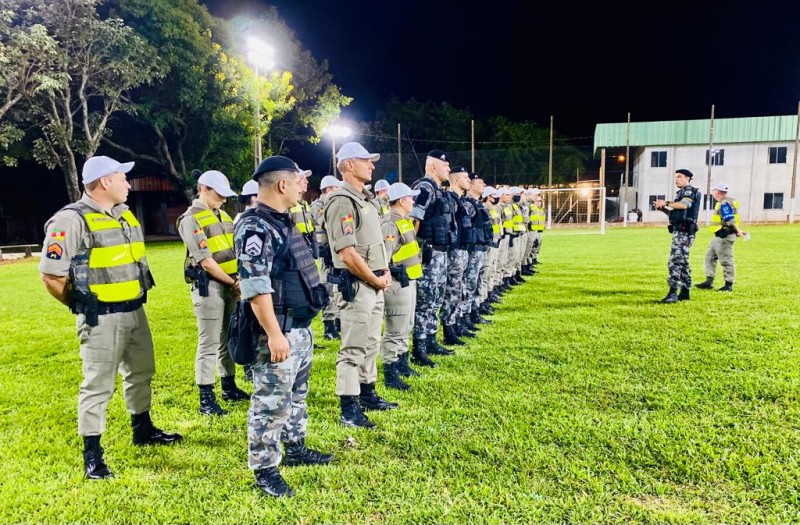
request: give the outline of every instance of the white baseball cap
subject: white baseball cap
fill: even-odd
[[[374,188],[376,192],[384,190],[389,189],[390,185],[385,179],[381,179],[376,182]]]
[[[413,190],[408,186],[402,182],[392,183],[389,187],[388,192],[388,196],[390,203],[400,199],[404,197],[410,196],[414,197],[420,194],[420,190]]]
[[[495,196],[498,192],[494,187],[490,186],[486,186],[483,191],[482,194],[482,198],[486,198],[490,196]]]
[[[103,177],[116,173],[128,173],[134,166],[134,162],[121,163],[107,156],[95,156],[86,160],[82,169],[82,180],[84,184],[90,183]]]
[[[257,195],[258,193],[258,183],[254,180],[248,180],[243,186],[241,193],[242,196]]]
[[[336,157],[338,161],[342,161],[355,158],[362,159],[368,159],[372,161],[376,161],[380,159],[380,154],[368,152],[359,142],[349,142],[342,145],[337,154]]]
[[[322,178],[320,185],[320,190],[323,190],[329,187],[341,187],[344,183],[332,175],[327,175]]]
[[[222,172],[215,170],[210,170],[203,173],[198,179],[198,184],[206,186],[217,192],[221,196],[226,197],[230,197],[238,195],[230,188],[230,184],[227,178]]]
[[[511,194],[521,194],[523,191],[522,187],[512,186],[509,191],[510,191]]]
[[[722,192],[728,192],[729,190],[729,186],[725,183],[721,182],[714,184],[713,190],[719,191]]]
[[[532,188],[528,190],[529,193],[533,195],[539,195],[541,192],[541,190],[537,188]]]

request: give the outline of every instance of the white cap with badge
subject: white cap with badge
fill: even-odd
[[[420,190],[413,190],[405,184],[400,182],[391,184],[388,190],[388,194],[389,202],[393,202],[405,197],[409,196],[414,197],[420,194]]]
[[[203,173],[198,179],[198,184],[206,186],[214,190],[222,197],[230,197],[238,195],[230,188],[230,184],[227,178],[222,172],[215,170],[210,170]]]
[[[82,168],[82,180],[84,185],[114,173],[128,173],[134,166],[134,162],[121,163],[107,156],[97,156],[87,159]]]
[[[360,159],[368,159],[374,162],[380,159],[380,154],[368,152],[359,142],[349,142],[344,144],[343,144],[336,155],[337,160],[340,162],[346,160],[355,158]]]

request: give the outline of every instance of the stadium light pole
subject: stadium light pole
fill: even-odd
[[[247,46],[248,52],[247,56],[248,62],[253,66],[256,79],[256,101],[254,113],[254,167],[258,167],[262,159],[262,144],[260,114],[261,99],[258,87],[259,70],[269,71],[275,67],[274,52],[273,48],[257,37],[252,36],[247,39]]]
[[[332,169],[331,173],[335,176],[337,176],[336,161],[336,139],[339,138],[343,139],[351,136],[352,130],[348,126],[341,124],[331,124],[323,129],[323,134],[328,135],[331,139],[331,157]]]

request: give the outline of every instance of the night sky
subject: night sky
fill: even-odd
[[[318,60],[327,59],[336,84],[355,100],[342,116],[356,120],[369,120],[390,96],[448,103],[471,110],[479,117],[503,115],[513,120],[532,120],[547,128],[553,114],[556,131],[590,145],[595,123],[624,122],[631,111],[633,121],[707,118],[714,103],[717,118],[795,114],[800,96],[800,3],[707,1],[658,3],[641,2],[634,8],[602,2],[585,5],[573,2],[501,2],[439,3],[418,1],[376,2],[291,0],[270,2],[299,38]],[[213,14],[227,18],[261,5],[258,1],[203,0]]]

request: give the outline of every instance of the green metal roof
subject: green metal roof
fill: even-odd
[[[755,142],[780,142],[795,141],[797,132],[797,115],[792,115],[742,118],[724,118],[714,119],[714,144],[746,143]],[[672,146],[709,144],[710,136],[710,119],[695,120],[648,122],[630,122],[630,146]],[[596,125],[594,136],[594,152],[603,147],[626,147],[628,123],[607,123]]]

